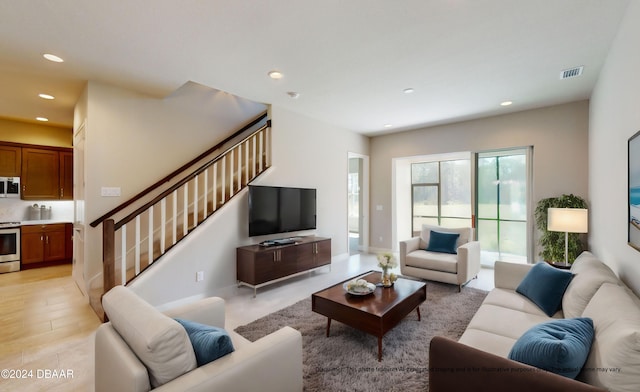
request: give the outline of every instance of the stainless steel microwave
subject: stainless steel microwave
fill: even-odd
[[[0,198],[20,198],[20,177],[0,177]]]

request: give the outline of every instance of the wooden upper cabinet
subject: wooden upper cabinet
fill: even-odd
[[[73,152],[66,152],[63,151],[59,152],[60,182],[59,184],[60,188],[60,199],[65,200],[73,200],[73,156]]]
[[[19,177],[21,174],[21,161],[22,163],[21,152],[22,148],[20,147],[8,146],[0,145],[0,176],[5,177]]]
[[[59,184],[60,180],[60,161],[59,152],[54,150],[27,148],[22,148],[22,172],[21,177],[22,195],[22,199],[27,200],[47,200],[60,198]]]

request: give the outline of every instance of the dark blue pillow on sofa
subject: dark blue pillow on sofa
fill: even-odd
[[[523,334],[516,342],[509,353],[509,359],[523,363],[573,379],[579,374],[589,355],[594,335],[594,328],[592,318],[575,318],[573,319],[561,319],[536,325]]]
[[[460,234],[456,233],[448,233],[435,231],[431,230],[430,232],[429,243],[426,249],[428,251],[444,253],[457,254],[457,249],[456,244]]]
[[[215,360],[234,351],[234,348],[231,339],[228,334],[224,329],[206,325],[186,320],[178,319],[174,319],[184,327],[188,335],[194,350],[197,362],[197,366],[199,367]]]
[[[516,289],[516,292],[528,298],[533,302],[550,317],[560,308],[563,295],[573,276],[571,272],[555,268],[544,262],[540,262],[532,267]]]

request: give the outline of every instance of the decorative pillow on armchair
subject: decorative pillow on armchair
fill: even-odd
[[[457,242],[460,234],[454,233],[450,233],[440,232],[432,230],[429,239],[429,243],[426,249],[428,251],[444,253],[457,254]]]
[[[176,318],[175,320],[183,326],[188,335],[194,350],[197,362],[197,366],[199,367],[215,360],[234,351],[234,348],[231,339],[228,334],[224,329],[218,327],[210,326],[186,320]]]

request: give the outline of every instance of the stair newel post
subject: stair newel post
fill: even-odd
[[[103,281],[104,293],[105,293],[115,286],[115,223],[113,219],[108,219],[103,222]]]

